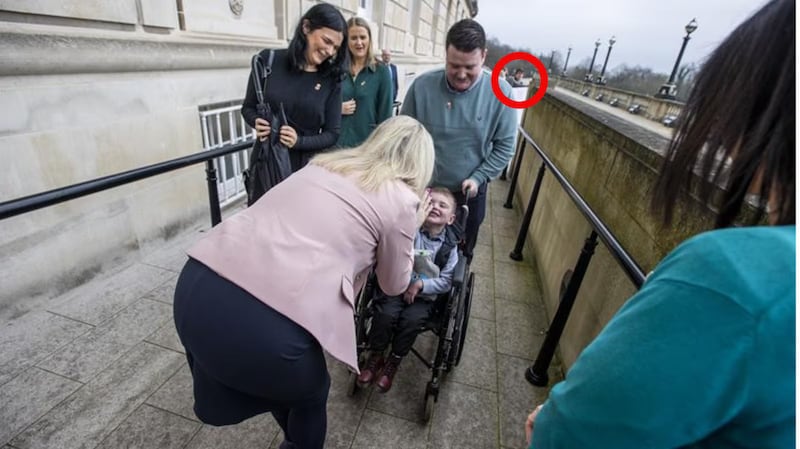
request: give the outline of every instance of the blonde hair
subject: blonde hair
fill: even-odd
[[[367,51],[365,64],[370,70],[374,70],[376,65],[375,55],[373,49],[373,39],[370,26],[366,20],[358,16],[354,16],[347,20],[347,25],[348,33],[350,28],[358,26],[366,29],[369,39],[369,44],[367,47]],[[348,37],[347,47],[349,52],[349,35]],[[352,62],[352,53],[350,53],[351,64]]]
[[[320,154],[313,158],[311,162],[330,171],[344,175],[354,175],[361,188],[367,191],[376,191],[386,183],[393,180],[400,180],[421,196],[432,176],[434,167],[434,148],[432,138],[421,123],[409,116],[396,116],[381,123],[362,144],[356,147]]]

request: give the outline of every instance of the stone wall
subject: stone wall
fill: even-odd
[[[549,156],[647,274],[668,251],[688,236],[712,227],[710,210],[692,201],[682,204],[680,209],[690,208],[690,216],[665,229],[649,210],[649,195],[662,159],[663,142],[646,135],[647,131],[631,129],[612,117],[599,118],[589,105],[576,107],[550,91],[541,102],[525,111],[524,128]],[[550,320],[557,309],[560,291],[567,272],[573,269],[584,243],[591,230],[590,225],[550,172],[546,172],[526,242],[525,257],[535,259]],[[559,351],[565,367],[569,367],[583,348],[594,338],[627,298],[635,292],[635,288],[606,247],[601,242],[596,249],[560,343]],[[515,193],[515,206],[522,211],[527,203],[541,161],[529,145],[522,159],[518,187]]]

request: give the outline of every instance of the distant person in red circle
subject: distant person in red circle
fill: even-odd
[[[452,26],[446,35],[446,67],[419,75],[409,87],[400,113],[411,116],[422,123],[433,138],[436,155],[436,166],[431,185],[444,186],[453,192],[459,205],[468,204],[469,213],[465,231],[465,257],[471,258],[477,239],[479,228],[485,216],[487,183],[498,176],[509,162],[514,152],[517,121],[516,110],[504,105],[493,91],[491,74],[483,70],[486,54],[486,37],[483,27],[473,19],[463,19]],[[508,98],[512,92],[511,86],[502,80],[502,91]]]
[[[524,71],[519,68],[515,69],[513,77],[508,77],[507,80],[512,88],[522,87],[526,87],[526,86],[522,79],[524,75]]]

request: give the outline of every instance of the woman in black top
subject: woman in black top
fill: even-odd
[[[343,43],[347,41],[347,25],[341,13],[333,6],[322,3],[314,6],[307,11],[300,20],[288,48],[275,51],[271,75],[266,79],[264,97],[273,112],[279,111],[282,103],[289,125],[280,127],[280,141],[288,147],[293,172],[299,170],[317,153],[333,146],[339,137],[341,120],[341,81],[348,65],[347,48]],[[243,118],[256,132],[257,139],[265,140],[270,133],[270,124],[266,119],[257,117],[257,100],[251,73],[241,111]],[[269,48],[259,53],[265,62],[269,60]]]

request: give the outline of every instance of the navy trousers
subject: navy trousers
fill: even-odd
[[[219,426],[235,424],[259,414],[271,412],[284,432],[287,443],[283,446],[304,449],[323,449],[327,427],[326,405],[330,383],[330,379],[322,349],[316,339],[303,328],[229,281],[221,277],[200,262],[190,259],[186,264],[177,283],[174,301],[174,318],[179,337],[186,350],[187,360],[192,373],[196,415],[204,423]]]
[[[368,338],[369,347],[374,351],[381,352],[391,343],[392,347],[391,352],[398,356],[403,357],[409,353],[418,334],[422,332],[424,324],[430,316],[434,302],[419,298],[411,304],[407,304],[401,296],[380,296],[373,301],[373,313],[371,329]]]

